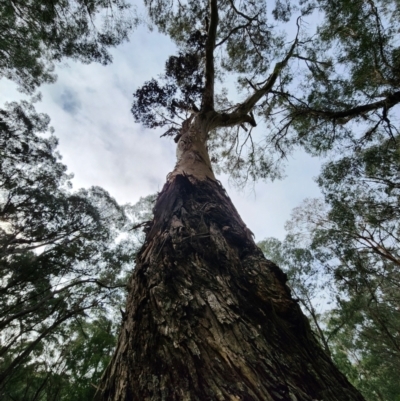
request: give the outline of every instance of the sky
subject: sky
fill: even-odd
[[[143,27],[139,27],[132,33],[130,41],[112,50],[113,64],[106,66],[95,64],[86,65],[69,61],[56,66],[58,78],[55,84],[43,85],[40,89],[42,101],[36,104],[36,109],[49,115],[59,141],[59,150],[70,173],[74,173],[73,184],[75,189],[95,185],[103,187],[120,203],[136,203],[140,198],[161,190],[167,175],[175,165],[175,144],[172,139],[160,138],[163,131],[149,130],[135,123],[130,110],[134,91],[146,81],[162,73],[166,59],[175,52],[175,47],[167,37]],[[321,196],[318,187],[313,179],[320,171],[321,161],[302,152],[297,152],[288,158],[285,178],[281,181],[252,183],[240,191],[232,185],[227,176],[218,176],[244,221],[259,241],[267,237],[285,238],[284,222],[289,219],[292,209],[300,204],[303,199]],[[3,78],[0,82],[0,103],[28,97],[18,92],[15,84]]]

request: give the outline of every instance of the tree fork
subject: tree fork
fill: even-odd
[[[205,146],[207,131],[207,120],[198,116],[185,125],[178,146],[178,163],[168,179],[155,204],[153,222],[146,228],[146,241],[137,257],[137,264],[130,282],[126,311],[115,354],[103,377],[96,395],[96,401],[194,400],[305,401],[364,400],[361,396],[338,370],[320,348],[312,333],[308,322],[297,303],[291,298],[285,275],[276,265],[266,260],[220,183],[214,179]]]

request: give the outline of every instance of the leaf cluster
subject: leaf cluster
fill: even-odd
[[[134,101],[131,110],[136,122],[140,122],[146,127],[150,128],[161,127],[168,125],[172,128],[172,132],[176,131],[179,124],[190,109],[196,108],[195,103],[201,100],[204,84],[203,62],[202,57],[204,54],[204,43],[205,37],[200,31],[196,31],[188,38],[188,44],[191,48],[191,52],[184,53],[180,52],[177,56],[170,56],[165,65],[165,74],[160,78],[161,83],[154,79],[147,82],[134,93]]]
[[[21,90],[31,93],[41,84],[47,82],[54,82],[54,62],[67,58],[81,61],[85,63],[96,62],[107,65],[112,59],[108,49],[117,45],[127,39],[129,33],[137,22],[129,12],[130,5],[124,0],[113,0],[109,1],[99,0],[73,0],[69,1],[59,0],[42,0],[34,2],[30,0],[1,0],[0,5],[0,77],[5,77],[16,82]]]
[[[368,147],[374,141],[380,141],[382,137],[392,137],[398,135],[398,122],[396,117],[400,100],[398,66],[399,19],[395,17],[399,12],[398,1],[386,0],[356,1],[340,0],[327,1],[320,0],[313,3],[313,9],[319,13],[320,22],[317,27],[314,35],[303,42],[302,51],[293,55],[293,62],[297,58],[297,62],[290,65],[291,74],[302,78],[297,81],[291,81],[270,93],[259,111],[260,115],[270,121],[273,114],[281,116],[280,122],[274,121],[269,125],[275,129],[266,138],[279,149],[283,155],[299,145],[312,154],[318,156]]]

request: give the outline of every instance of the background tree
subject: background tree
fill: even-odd
[[[337,354],[344,351],[352,361],[358,350],[359,370],[355,381],[369,398],[397,399],[399,392],[398,381],[396,377],[399,366],[399,301],[399,208],[399,148],[393,148],[392,142],[400,140],[398,136],[381,141],[379,145],[371,146],[367,149],[352,156],[327,165],[320,176],[319,181],[331,210],[328,215],[333,224],[315,235],[316,244],[325,245],[329,250],[331,259],[336,258],[341,262],[338,266],[334,266],[334,272],[338,288],[344,293],[338,298],[339,309],[334,312],[330,322],[331,331],[338,333]],[[336,234],[339,228],[342,235]]]
[[[49,116],[36,113],[33,104],[23,101],[6,105],[0,112],[0,394],[4,400],[86,400],[92,398],[98,376],[107,363],[113,344],[113,337],[121,315],[119,307],[124,295],[127,268],[131,268],[138,241],[131,236],[131,226],[138,223],[124,212],[135,208],[129,205],[122,207],[105,191],[98,187],[72,192],[65,165],[60,162],[60,156],[56,150],[57,140],[48,128]],[[128,3],[118,0],[109,2],[95,1],[55,1],[49,2],[3,1],[0,6],[0,77],[6,77],[17,83],[20,90],[31,94],[40,84],[55,81],[54,63],[68,58],[86,63],[95,61],[104,64],[111,62],[110,49],[125,40],[137,21]]]
[[[131,270],[138,242],[129,234],[132,226],[140,220],[128,217],[125,212],[106,191],[98,187],[72,192],[65,166],[56,150],[57,141],[48,129],[49,118],[45,115],[36,113],[31,103],[10,103],[5,110],[0,110],[0,323],[0,392],[2,400],[32,400],[87,399],[95,389],[92,384],[105,366],[110,355],[124,292],[127,271]],[[124,206],[130,210],[136,210],[131,206]]]
[[[107,364],[115,344],[115,333],[116,323],[106,318],[105,313],[96,312],[97,317],[88,311],[87,316],[71,320],[52,335],[46,337],[14,372],[3,389],[2,396],[4,400],[39,400],[43,401],[58,400],[84,400],[91,399],[95,390],[94,384],[99,378],[102,371]],[[9,353],[5,358],[12,357]]]
[[[290,284],[315,323],[319,337],[341,369],[369,400],[398,400],[399,388],[398,374],[399,366],[399,244],[399,151],[391,145],[394,139],[398,143],[398,137],[394,137],[338,160],[326,164],[318,180],[326,201],[308,201],[294,211],[292,219],[288,226],[289,234],[283,243],[270,239],[263,242],[263,249],[270,258],[288,269]],[[330,288],[331,307],[325,306],[325,313],[322,317],[313,313],[317,303],[323,301],[321,295]]]

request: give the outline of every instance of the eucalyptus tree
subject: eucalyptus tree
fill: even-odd
[[[324,195],[324,200],[308,200],[293,211],[292,218],[287,225],[289,232],[283,243],[273,239],[264,240],[261,244],[263,251],[273,260],[280,263],[288,273],[291,286],[314,324],[314,328],[321,342],[331,355],[338,366],[368,400],[398,400],[399,390],[398,372],[400,367],[400,346],[398,333],[400,329],[399,299],[400,228],[399,224],[400,174],[399,148],[392,145],[400,140],[398,136],[384,140],[365,149],[356,151],[350,155],[326,164],[317,180]],[[322,317],[315,312],[318,300],[330,288],[330,305]]]
[[[129,31],[133,28],[136,22],[135,17],[130,11],[131,5],[123,0],[113,0],[109,1],[97,0],[72,0],[68,1],[60,0],[51,1],[43,0],[33,2],[28,0],[1,0],[0,5],[0,77],[6,77],[16,82],[21,90],[32,93],[42,83],[55,81],[54,62],[67,58],[81,61],[85,63],[96,62],[107,64],[112,60],[108,49],[117,45],[127,39]]]
[[[115,242],[131,225],[122,207],[104,190],[98,187],[72,192],[66,168],[60,161],[60,155],[56,152],[57,141],[48,129],[48,116],[37,113],[29,102],[10,103],[7,108],[0,111],[0,347],[0,394],[2,399],[37,400],[42,391],[49,390],[49,373],[44,366],[57,361],[64,351],[63,338],[68,342],[75,338],[71,330],[71,321],[84,323],[94,319],[95,312],[118,310],[125,286],[123,271],[131,266],[136,247],[128,235]],[[24,371],[33,373],[29,386],[20,385],[16,392],[17,377],[24,378]]]
[[[174,137],[177,147],[177,162],[155,203],[153,219],[145,225],[146,240],[137,257],[135,270],[128,284],[129,294],[116,351],[98,387],[97,400],[304,400],[360,400],[364,399],[337,369],[313,336],[308,322],[286,284],[288,277],[274,264],[266,260],[213,172],[209,150],[214,149],[213,157],[222,147],[224,155],[232,155],[242,130],[251,148],[247,161],[240,154],[230,166],[233,173],[243,167],[253,178],[275,173],[272,158],[252,142],[252,130],[257,124],[257,115],[272,113],[269,108],[283,106],[289,113],[292,105],[285,88],[291,81],[291,67],[300,60],[314,67],[322,63],[308,54],[313,44],[301,31],[301,18],[294,22],[296,28],[290,41],[286,42],[267,21],[267,6],[266,2],[223,0],[172,2],[160,0],[146,2],[152,22],[177,43],[180,52],[168,59],[164,76],[159,80],[152,79],[135,92],[132,110],[135,119],[148,127],[165,127],[165,135]],[[226,91],[217,92],[217,83],[225,72],[238,75],[243,86],[247,85],[248,96],[240,102],[228,99]],[[275,12],[276,18],[290,20],[290,10],[279,2]],[[281,101],[269,104],[269,96],[278,97]]]
[[[400,365],[400,341],[399,337],[400,323],[399,305],[400,263],[400,236],[399,213],[400,185],[400,156],[397,135],[352,155],[326,165],[318,180],[329,206],[329,224],[321,225],[314,233],[313,247],[324,249],[330,260],[329,266],[332,270],[336,285],[341,294],[337,299],[338,304],[329,321],[332,340],[335,346],[335,358],[346,356],[349,366],[357,355],[357,363],[353,377],[353,381],[369,399],[396,400],[400,390],[397,378]],[[395,140],[398,146],[392,145]]]

